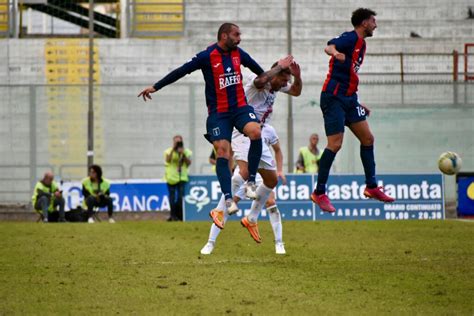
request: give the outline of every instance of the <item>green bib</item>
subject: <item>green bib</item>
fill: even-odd
[[[316,173],[318,172],[318,168],[317,161],[319,161],[322,155],[321,151],[316,155],[310,151],[308,147],[302,147],[301,149],[300,147],[300,152],[303,158],[305,171],[307,173]]]
[[[164,152],[165,160],[167,155],[172,154],[170,163],[165,162],[165,181],[169,184],[174,185],[181,181],[185,182],[189,181],[188,174],[188,166],[182,162],[181,168],[179,168],[179,154],[171,149],[173,148],[169,148]],[[183,153],[185,157],[189,159],[192,154],[191,150],[185,149]]]
[[[85,188],[90,194],[95,195],[99,193],[104,193],[110,189],[110,182],[106,179],[103,178],[99,189],[99,184],[91,181],[89,177],[86,178],[82,180],[82,184]]]
[[[49,187],[45,185],[40,181],[38,181],[35,186],[32,198],[32,203],[33,207],[35,207],[38,197],[39,192],[37,191],[39,190],[45,193],[49,193],[52,194],[57,191],[59,187],[57,183],[54,181],[52,182],[51,187]],[[54,198],[52,197],[50,201],[49,211],[52,211],[54,208]]]

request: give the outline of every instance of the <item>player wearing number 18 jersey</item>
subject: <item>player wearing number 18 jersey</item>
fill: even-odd
[[[311,196],[312,201],[319,205],[322,210],[328,212],[335,212],[334,207],[325,193],[329,171],[336,154],[342,145],[345,126],[348,126],[361,143],[360,154],[364,169],[366,181],[364,196],[386,202],[393,202],[394,199],[386,195],[381,187],[377,187],[375,175],[374,138],[370,130],[366,117],[369,111],[366,107],[360,104],[356,93],[358,86],[358,71],[363,61],[366,49],[365,37],[371,37],[377,26],[375,19],[376,13],[370,9],[360,8],[353,12],[351,20],[354,27],[353,31],[344,33],[338,37],[329,41],[325,51],[331,57],[329,65],[329,72],[322,89],[320,104],[323,114],[328,142],[320,160],[317,185]]]

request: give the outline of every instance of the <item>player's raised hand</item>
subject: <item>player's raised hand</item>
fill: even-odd
[[[345,60],[345,54],[339,52],[335,52],[333,55],[334,58],[339,61],[343,63]]]
[[[299,64],[297,64],[294,60],[289,67],[291,74],[295,77],[300,77],[301,73],[301,70]]]
[[[291,63],[293,63],[294,59],[292,55],[289,55],[284,58],[283,58],[278,61],[278,65],[283,69],[286,69],[290,67]]]
[[[152,100],[151,93],[157,92],[155,91],[157,90],[153,87],[146,87],[142,92],[141,91],[137,97],[143,97],[143,99],[146,103],[147,99]]]

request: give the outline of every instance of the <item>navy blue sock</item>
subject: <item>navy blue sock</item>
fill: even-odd
[[[374,145],[368,146],[361,145],[360,148],[360,156],[363,164],[366,180],[366,184],[368,188],[373,188],[377,187],[377,184],[375,176],[375,168],[374,149]]]
[[[249,177],[248,181],[251,182],[255,182],[255,179],[258,168],[260,162],[262,151],[262,139],[257,139],[259,140],[251,140],[248,156],[248,167]]]
[[[330,169],[334,160],[336,153],[327,148],[326,147],[320,159],[319,164],[318,176],[317,185],[315,191],[316,194],[324,194],[326,190],[326,185],[329,174]]]
[[[231,176],[232,178],[231,172],[229,168],[229,163],[228,159],[220,157],[216,159],[216,169],[217,177],[219,181],[221,188],[221,190],[224,195],[226,200],[230,198],[232,198],[231,185]]]

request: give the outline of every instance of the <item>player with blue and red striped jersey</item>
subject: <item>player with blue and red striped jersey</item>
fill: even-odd
[[[317,204],[325,212],[335,212],[334,207],[325,193],[330,168],[338,151],[342,145],[345,126],[347,125],[361,143],[360,154],[364,169],[366,185],[364,196],[386,202],[394,202],[393,198],[386,195],[381,187],[377,187],[375,172],[374,145],[374,137],[371,132],[366,118],[369,114],[369,110],[358,101],[357,91],[359,80],[357,74],[362,64],[366,49],[365,38],[371,37],[377,26],[375,18],[376,13],[370,9],[360,8],[353,12],[351,21],[354,27],[353,31],[344,33],[328,42],[325,51],[331,57],[329,65],[329,71],[322,89],[320,103],[323,114],[328,143],[320,159],[317,184],[315,189],[311,196],[312,201]]]
[[[241,64],[262,78],[272,78],[282,70],[288,68],[293,61],[293,56],[288,56],[280,60],[277,67],[266,72],[243,50],[238,47],[241,33],[237,25],[230,23],[225,23],[220,26],[217,36],[218,41],[180,67],[174,70],[152,86],[144,89],[138,96],[146,100],[151,98],[151,94],[189,74],[199,69],[202,71],[205,82],[205,90],[208,115],[206,126],[207,131],[206,138],[213,144],[217,154],[216,165],[216,172],[222,191],[226,199],[226,206],[231,212],[238,209],[232,199],[231,184],[231,174],[228,161],[231,157],[230,143],[234,127],[250,138],[250,147],[248,155],[248,164],[249,176],[246,188],[246,193],[249,198],[256,198],[256,190],[255,179],[262,152],[261,130],[259,121],[254,112],[252,107],[248,105],[244,91],[242,81]]]

